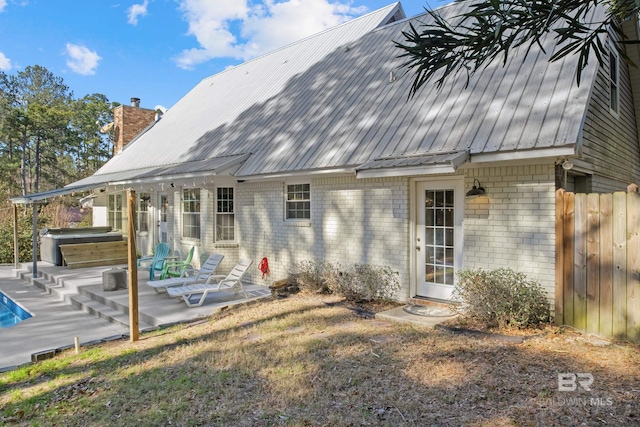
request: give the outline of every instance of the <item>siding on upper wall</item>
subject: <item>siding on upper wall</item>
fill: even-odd
[[[640,68],[633,66],[629,68],[631,89],[634,95],[633,99],[634,103],[634,109],[636,117],[636,125],[639,130],[640,128]],[[632,19],[627,21],[622,25],[625,35],[632,40],[638,40],[640,36],[640,32],[638,26],[638,21]],[[634,44],[625,45],[626,52],[633,64],[640,64],[640,45]]]
[[[599,67],[584,125],[582,145],[582,159],[592,165],[594,178],[592,191],[624,190],[629,183],[638,181],[640,174],[640,147],[638,137],[636,118],[632,93],[629,66],[621,57],[620,64],[620,111],[618,117],[610,113],[609,105],[609,66],[608,61],[603,67]],[[607,185],[599,186],[599,183],[607,182]]]

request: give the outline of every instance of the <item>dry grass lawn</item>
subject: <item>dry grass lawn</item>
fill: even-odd
[[[0,425],[75,426],[381,426],[625,426],[640,425],[640,355],[638,346],[620,343],[607,344],[576,333],[549,329],[547,335],[516,344],[451,333],[443,330],[385,322],[360,316],[341,304],[326,304],[327,298],[295,297],[252,304],[223,313],[195,325],[183,325],[146,335],[137,343],[119,341],[85,349],[77,356],[71,351],[57,358],[0,375]],[[558,373],[592,373],[591,390],[558,391]]]

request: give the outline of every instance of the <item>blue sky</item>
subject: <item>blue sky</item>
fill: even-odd
[[[251,58],[394,2],[387,0],[133,0],[0,0],[0,70],[11,75],[31,65],[41,65],[62,78],[78,98],[87,94],[102,93],[112,101],[129,104],[131,97],[141,97],[141,106],[147,108],[162,106],[169,108],[202,79]],[[401,3],[409,17],[423,12],[426,1],[408,0]],[[431,6],[441,5],[433,0]]]

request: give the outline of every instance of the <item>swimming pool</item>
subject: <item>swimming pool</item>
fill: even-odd
[[[12,326],[20,322],[33,316],[25,310],[15,302],[1,292],[0,293],[0,328],[4,328]]]

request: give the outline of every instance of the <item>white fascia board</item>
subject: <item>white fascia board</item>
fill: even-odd
[[[356,173],[354,168],[339,168],[335,169],[307,170],[279,173],[244,176],[238,176],[234,177],[241,182],[243,181],[274,180],[293,178],[303,178],[307,177],[311,178],[339,176],[354,176]]]
[[[363,170],[357,172],[356,176],[358,179],[392,177],[397,177],[421,175],[446,174],[456,173],[457,167],[449,163],[448,165],[426,165],[411,167],[385,168],[371,169]]]
[[[218,175],[213,171],[203,171],[205,172],[186,173],[182,174],[157,176],[153,177],[109,182],[109,186],[124,186],[138,184],[152,184],[156,183],[180,180],[189,179],[199,179],[205,177],[214,176]]]
[[[477,163],[498,162],[514,160],[524,160],[546,158],[551,158],[572,156],[576,156],[576,148],[574,144],[570,146],[553,148],[540,149],[536,149],[524,151],[503,152],[483,154],[472,154],[470,158],[470,163]]]
[[[94,189],[106,186],[106,183],[95,183],[91,184],[78,186],[70,186],[38,193],[26,194],[28,195],[9,198],[12,204],[28,204],[52,198],[69,194],[86,192],[94,190]]]

